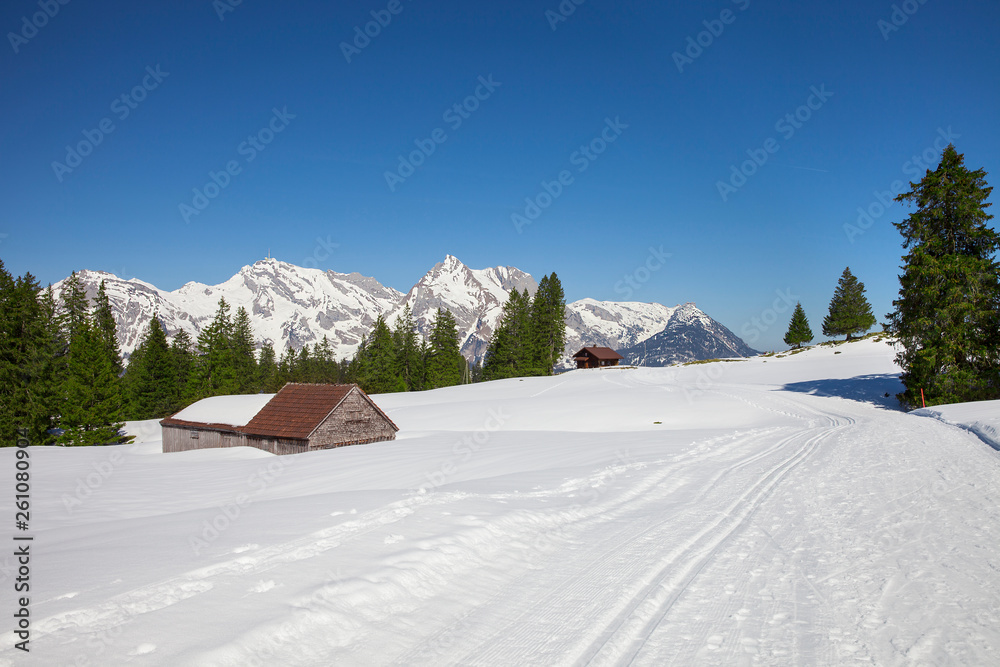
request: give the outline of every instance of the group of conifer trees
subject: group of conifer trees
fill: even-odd
[[[996,260],[1000,247],[1000,235],[988,222],[994,217],[986,212],[992,187],[987,185],[985,169],[971,170],[964,165],[964,156],[949,144],[935,170],[928,169],[921,180],[910,184],[912,189],[897,196],[895,200],[915,205],[916,210],[900,222],[893,223],[903,238],[903,273],[899,276],[900,290],[883,330],[897,341],[896,360],[902,370],[900,379],[906,389],[896,396],[905,407],[970,401],[1000,399],[1000,263]],[[864,293],[864,287],[847,269],[843,273],[823,324],[823,335],[851,337],[869,330],[876,322]],[[797,347],[813,338],[804,310],[797,304],[784,342]]]
[[[125,417],[125,398],[120,378],[122,363],[115,333],[115,322],[103,284],[97,294],[93,309],[78,278],[68,281],[58,303],[51,289],[42,289],[31,273],[14,279],[0,260],[0,445],[13,445],[20,436],[33,445],[54,444],[90,445],[121,441],[119,430]]]
[[[469,363],[461,353],[456,320],[450,310],[438,308],[428,338],[423,340],[419,335],[408,304],[390,329],[381,316],[377,318],[372,331],[363,339],[355,356],[346,367],[346,378],[357,383],[368,393],[381,393],[424,390],[474,382],[478,380],[480,375],[478,367]]]
[[[484,380],[491,380],[522,376],[551,375],[556,364],[562,355],[565,342],[565,299],[563,289],[556,273],[543,277],[533,298],[525,291],[512,290],[504,307],[501,318],[493,333],[484,359],[482,375]]]
[[[161,320],[154,314],[130,359],[122,380],[128,402],[128,419],[146,419],[167,416],[200,399],[220,395],[259,393],[274,393],[287,382],[337,383],[345,377],[347,364],[337,362],[327,336],[312,346],[305,345],[296,352],[290,345],[279,360],[271,343],[265,343],[257,350],[249,314],[240,306],[233,315],[230,305],[222,298],[212,319],[194,340],[183,330],[178,331],[169,343]]]
[[[234,313],[223,298],[212,320],[194,340],[182,329],[169,340],[160,318],[154,315],[125,366],[120,352],[114,317],[103,281],[91,305],[81,278],[75,272],[64,282],[59,300],[30,274],[15,279],[0,265],[0,444],[13,445],[20,435],[32,444],[92,445],[120,442],[124,421],[165,417],[202,398],[220,395],[275,392],[287,382],[339,383],[356,382],[371,393],[428,389],[475,381],[481,374],[460,353],[456,321],[449,310],[438,309],[428,340],[421,341],[408,306],[390,331],[380,316],[353,359],[336,361],[329,338],[296,350],[289,346],[279,360],[269,343],[257,350],[249,314],[241,307]]]
[[[865,286],[851,272],[848,266],[842,274],[829,305],[828,313],[824,318],[822,331],[824,336],[830,337],[845,336],[848,342],[853,337],[867,332],[877,323],[865,293]],[[810,342],[814,336],[801,303],[797,303],[792,315],[787,333],[784,338],[784,343],[800,348],[802,344]]]

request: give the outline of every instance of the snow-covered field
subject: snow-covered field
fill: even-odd
[[[375,398],[401,429],[396,441],[280,458],[248,448],[160,454],[156,422],[132,424],[141,444],[111,448],[32,448],[31,653],[14,650],[13,557],[3,556],[0,665],[597,665],[998,664],[1000,650],[1000,454],[969,430],[947,423],[996,425],[997,404],[972,404],[934,419],[895,410],[896,369],[888,345],[868,340],[776,358],[659,369],[606,369]],[[14,451],[0,450],[0,464],[13,479]],[[0,499],[13,533],[13,490]]]

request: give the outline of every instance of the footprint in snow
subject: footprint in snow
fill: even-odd
[[[406,539],[402,536],[397,534],[390,534],[384,539],[384,543],[388,545],[397,543]]]
[[[721,646],[723,642],[723,635],[713,635],[708,637],[706,645],[706,648],[710,650],[718,650]]]
[[[249,589],[249,593],[264,593],[276,587],[275,581],[271,580],[263,581],[265,580],[261,580],[258,582]]]

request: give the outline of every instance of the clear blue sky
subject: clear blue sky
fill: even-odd
[[[880,213],[875,192],[923,174],[908,163],[949,130],[968,166],[988,169],[990,182],[1000,185],[1000,5],[992,0],[882,2],[768,3],[750,0],[685,3],[585,1],[564,18],[558,0],[503,3],[375,1],[356,3],[294,2],[71,2],[15,0],[2,6],[0,168],[5,202],[0,227],[0,256],[17,276],[29,270],[46,284],[80,269],[101,269],[173,290],[189,280],[215,284],[268,253],[288,262],[368,275],[403,291],[448,253],[475,268],[512,264],[537,276],[556,270],[569,298],[694,303],[761,349],[779,349],[792,309],[768,315],[781,290],[802,302],[817,335],[835,284],[846,265],[864,282],[880,321],[896,295],[901,246],[892,222],[906,210],[894,203],[851,240],[842,226],[857,221],[859,206]],[[511,216],[544,193],[543,180],[558,194],[519,234]],[[398,160],[417,149],[416,141],[435,148],[411,174]],[[729,178],[752,155],[768,158],[744,182]],[[375,18],[388,25],[367,27],[374,36],[346,56],[343,49]],[[225,185],[203,202],[192,192],[210,183],[210,171]],[[388,185],[386,171],[407,177]],[[719,181],[741,186],[720,194]],[[82,143],[86,157],[66,156]]]

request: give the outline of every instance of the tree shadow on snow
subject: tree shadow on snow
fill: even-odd
[[[866,403],[879,407],[897,411],[901,409],[895,395],[904,389],[897,374],[871,374],[844,379],[820,379],[786,384],[781,388],[784,390],[820,396],[834,396]]]

